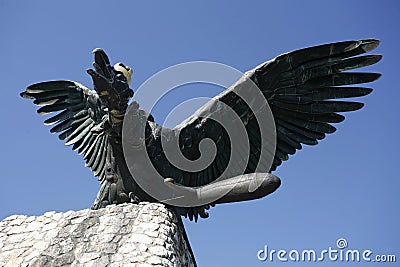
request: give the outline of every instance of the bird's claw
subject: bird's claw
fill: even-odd
[[[174,183],[174,179],[172,178],[165,178],[164,181],[164,183],[169,183],[173,184]]]
[[[136,204],[138,204],[142,201],[132,192],[129,193],[130,202]]]

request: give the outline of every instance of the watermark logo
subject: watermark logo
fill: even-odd
[[[194,83],[202,83],[216,85],[229,90],[222,93],[234,95],[251,110],[252,118],[257,121],[260,133],[260,160],[256,168],[255,172],[260,174],[269,172],[274,158],[276,145],[276,133],[273,115],[266,99],[261,91],[247,75],[229,66],[220,63],[201,61],[175,65],[159,72],[142,84],[136,91],[132,102],[129,106],[125,115],[122,134],[123,148],[126,162],[133,177],[139,186],[150,195],[156,199],[167,204],[183,207],[193,207],[211,203],[227,194],[236,184],[227,182],[217,195],[206,195],[202,187],[186,187],[178,184],[165,182],[164,178],[171,178],[176,181],[182,177],[162,177],[153,164],[155,155],[149,156],[146,143],[146,131],[153,133],[149,138],[161,143],[162,150],[154,153],[160,153],[176,168],[185,172],[199,172],[206,169],[216,158],[217,149],[213,140],[207,136],[195,144],[200,152],[200,158],[193,160],[186,158],[182,153],[179,138],[185,127],[166,128],[148,122],[148,116],[159,100],[173,89],[183,85]],[[256,175],[249,177],[244,174],[250,154],[250,138],[240,115],[229,105],[215,97],[209,99],[207,104],[198,110],[192,120],[188,119],[184,125],[190,124],[194,121],[206,119],[215,121],[223,128],[229,137],[231,154],[226,167],[220,176],[215,178],[214,183],[235,177],[249,179],[249,192],[253,192],[262,185],[262,180]],[[204,103],[204,97],[191,99],[182,104]],[[184,133],[183,138],[190,140],[193,129]],[[180,110],[178,105],[174,110]]]
[[[339,238],[336,243],[336,244],[339,249],[343,249],[347,247],[348,246],[347,241],[347,240],[343,238]]]
[[[336,242],[336,247],[329,247],[323,250],[305,249],[301,250],[295,249],[288,250],[282,249],[279,250],[271,249],[266,245],[262,249],[257,252],[257,257],[259,261],[280,262],[325,262],[323,261],[339,262],[396,262],[396,255],[392,254],[377,254],[369,249],[361,250],[348,248],[348,244],[347,240],[343,238],[339,238]]]

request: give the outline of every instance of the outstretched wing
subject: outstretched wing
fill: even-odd
[[[51,81],[34,84],[27,87],[26,91],[22,92],[21,96],[28,99],[33,99],[33,103],[41,107],[36,111],[41,115],[57,112],[57,114],[49,118],[44,121],[45,125],[53,125],[50,131],[53,133],[59,133],[59,139],[65,141],[67,145],[72,145],[72,149],[78,151],[79,154],[83,154],[86,161],[86,166],[90,167],[101,183],[105,180],[105,165],[107,153],[108,137],[104,132],[100,130],[103,116],[106,114],[101,101],[96,92],[87,88],[81,84],[71,81],[60,80],[58,81]]]
[[[357,56],[375,49],[379,45],[379,41],[374,39],[342,42],[307,48],[281,55],[251,71],[250,77],[262,91],[272,110],[275,121],[277,134],[277,143],[275,156],[271,171],[275,169],[291,155],[302,148],[302,144],[315,145],[328,134],[335,132],[336,128],[330,124],[344,121],[345,117],[337,113],[357,110],[363,107],[363,103],[351,101],[333,101],[337,99],[350,98],[364,96],[373,91],[369,88],[348,86],[348,85],[368,83],[378,79],[381,75],[377,73],[347,72],[347,71],[377,63],[383,57],[379,55],[367,55]]]
[[[373,64],[381,59],[381,55],[360,55],[375,48],[379,45],[379,40],[360,40],[335,43],[312,47],[281,55],[274,59],[264,63],[252,70],[247,72],[242,79],[209,102],[193,115],[173,130],[180,131],[179,143],[182,154],[191,160],[195,160],[201,156],[199,149],[200,142],[206,138],[212,139],[217,150],[214,160],[208,167],[200,171],[189,171],[181,170],[171,165],[163,154],[162,150],[155,141],[155,145],[148,144],[148,150],[154,157],[153,163],[161,174],[165,177],[173,177],[177,183],[187,186],[201,186],[212,182],[221,175],[228,164],[231,154],[231,145],[229,135],[219,123],[209,118],[211,113],[220,113],[218,117],[224,117],[226,110],[218,107],[215,103],[219,101],[232,108],[240,118],[249,136],[250,154],[243,153],[241,160],[246,162],[245,174],[255,172],[259,164],[264,165],[263,159],[260,155],[261,142],[260,131],[260,126],[251,107],[240,97],[235,93],[235,89],[243,85],[250,78],[261,92],[264,99],[270,106],[275,123],[276,133],[276,149],[272,164],[267,171],[273,171],[292,154],[301,149],[303,144],[315,145],[328,134],[333,133],[336,128],[330,124],[344,121],[344,116],[337,113],[359,110],[364,104],[357,102],[332,99],[352,98],[367,95],[373,90],[369,88],[348,86],[348,85],[368,83],[380,78],[380,74],[374,73],[348,72],[348,71]],[[198,215],[188,208],[187,212],[190,218]],[[237,176],[243,173],[232,173]],[[242,144],[232,144],[237,147]]]

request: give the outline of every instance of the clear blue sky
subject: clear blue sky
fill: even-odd
[[[1,173],[0,220],[12,214],[39,215],[52,210],[60,211],[77,210],[90,207],[99,188],[98,183],[79,155],[63,145],[42,123],[44,118],[36,114],[36,106],[18,96],[29,84],[41,81],[60,79],[75,80],[91,87],[91,80],[85,71],[93,60],[91,50],[97,47],[105,48],[113,62],[122,61],[135,69],[132,86],[134,90],[151,75],[169,66],[187,61],[204,60],[220,62],[245,71],[282,53],[309,46],[329,42],[363,38],[379,38],[382,42],[376,52],[384,55],[382,62],[371,68],[384,76],[372,85],[375,91],[361,100],[367,104],[362,110],[349,114],[344,123],[337,125],[338,131],[314,147],[306,147],[281,166],[276,173],[282,180],[281,188],[268,197],[256,201],[218,206],[210,211],[210,218],[196,223],[184,221],[199,266],[281,266],[279,262],[259,262],[255,253],[266,245],[273,249],[297,250],[310,249],[320,250],[335,246],[336,239],[345,237],[352,249],[369,249],[378,254],[395,254],[400,262],[399,216],[400,188],[398,152],[400,148],[399,137],[400,91],[398,87],[400,5],[398,1],[347,1],[217,1],[199,1],[189,4],[182,1],[27,1],[0,1],[1,106],[0,159]],[[178,96],[165,101],[165,107],[155,112],[156,121],[161,121],[178,100],[189,99],[193,96],[211,96],[217,93],[216,88],[187,86]],[[323,266],[343,266],[345,263],[325,261]],[[300,263],[285,263],[285,266],[298,266]],[[379,264],[393,266],[397,264]]]

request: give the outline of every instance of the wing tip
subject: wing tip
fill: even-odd
[[[361,48],[366,52],[372,51],[373,50],[380,45],[380,41],[381,40],[372,38],[371,39],[367,39],[361,40]]]
[[[46,115],[52,113],[52,112],[47,111],[43,111],[41,108],[36,111],[37,113],[37,114],[44,116],[42,115]]]
[[[49,118],[44,121],[44,125],[46,126],[50,126],[55,124],[55,123],[59,122],[59,120],[55,120],[54,117],[51,117]]]
[[[348,111],[354,111],[362,109],[365,105],[364,103],[360,102],[352,102],[353,104],[352,109]]]
[[[372,74],[372,78],[371,82],[374,81],[375,81],[381,78],[382,76],[382,74],[380,73],[370,73]]]
[[[33,96],[29,95],[30,94],[26,91],[21,92],[19,95],[21,95],[19,96],[25,99],[35,99]]]
[[[383,55],[379,54],[375,55],[373,56],[375,56],[375,60],[373,64],[374,64],[380,61],[383,57]]]
[[[368,55],[364,57],[366,59],[364,63],[365,65],[362,67],[373,65],[379,62],[383,57],[383,56],[379,54],[374,54],[376,55]]]
[[[363,88],[362,95],[359,96],[364,96],[368,95],[373,92],[373,89],[371,88]]]

